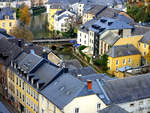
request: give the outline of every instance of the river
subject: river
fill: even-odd
[[[47,14],[46,13],[42,13],[44,14],[41,14],[37,16],[32,16],[31,20],[30,29],[31,30],[33,34],[35,39],[41,38],[44,37],[48,37],[49,31],[47,28],[48,24],[47,18]]]

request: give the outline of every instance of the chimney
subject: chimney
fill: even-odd
[[[43,58],[48,59],[48,51],[45,47],[43,50]]]
[[[87,80],[88,91],[89,90],[93,89],[92,88],[92,80]]]
[[[22,47],[22,41],[20,40],[18,40],[18,46],[21,47]]]
[[[30,52],[31,54],[35,54],[35,53],[34,49],[31,49]]]
[[[83,80],[80,78],[83,76],[80,74],[78,74],[77,77],[79,80]]]

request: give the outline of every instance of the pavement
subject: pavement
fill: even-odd
[[[16,110],[14,106],[8,103],[8,99],[7,101],[2,95],[1,93],[0,95],[0,100],[6,107],[10,112],[11,113],[19,113],[18,110]]]

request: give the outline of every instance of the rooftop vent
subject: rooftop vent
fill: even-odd
[[[64,86],[60,88],[60,91],[63,91],[65,87]]]
[[[92,28],[96,29],[100,29],[100,26],[98,25],[92,25]]]
[[[101,32],[105,30],[105,28],[101,28],[100,30],[99,28],[99,32]]]
[[[108,26],[112,25],[114,23],[112,22],[108,22]]]
[[[108,20],[103,19],[101,19],[100,22],[104,23]]]

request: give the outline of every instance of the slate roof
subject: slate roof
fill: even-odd
[[[111,47],[107,53],[108,56],[115,57],[127,56],[131,55],[135,55],[140,54],[139,50],[132,45],[131,44],[129,45],[123,45],[113,46],[112,49]]]
[[[29,54],[31,51],[32,50],[34,50],[35,54],[36,54],[42,57],[43,56],[43,52],[44,48],[38,45],[36,45],[27,41],[23,39],[19,39],[15,38],[16,39],[9,39],[8,41],[15,44],[17,47],[18,45],[18,41],[21,41],[21,47],[25,52]],[[49,51],[50,51],[50,50],[49,49]]]
[[[55,105],[61,109],[63,109],[63,107],[64,107],[76,97],[86,95],[93,94],[93,92],[88,90],[86,85],[82,82],[68,73],[65,73],[62,75],[53,82],[43,89],[41,92],[45,97],[52,101]]]
[[[57,3],[50,5],[50,8],[53,9],[62,9],[62,8],[61,4],[58,4]]]
[[[123,79],[119,79],[108,81],[104,84],[103,89],[104,87],[105,91],[110,99],[111,101],[111,103],[116,104],[124,103],[134,101],[142,99],[150,98],[150,93],[149,89],[150,85],[150,75],[148,74],[144,75],[143,75],[128,77]]]
[[[58,77],[59,77],[59,75],[63,73],[63,69],[61,68],[60,68],[49,61],[48,60],[44,60],[38,64],[39,65],[35,67],[30,73],[30,75],[35,76],[33,77],[37,77],[39,78],[39,82],[38,80],[39,84],[41,82],[43,82],[43,86],[40,88],[38,89],[40,90],[42,89],[47,85]],[[35,85],[34,87],[36,87]]]
[[[106,8],[108,8],[106,6],[102,5],[91,5],[87,6],[90,7],[85,9],[85,13],[86,13],[90,14],[95,15],[100,12],[101,12]]]
[[[17,60],[20,56],[16,59],[16,61],[20,61],[21,62],[16,62],[18,66],[19,68],[20,66],[20,70],[21,69],[27,73],[29,73],[37,64],[43,60],[44,59],[35,54],[30,54],[32,53],[25,55],[25,57],[21,60],[23,61]]]
[[[132,32],[133,37],[135,35],[142,35],[149,31],[150,31],[150,27],[137,26],[135,26]]]
[[[65,68],[73,69],[77,69],[82,68],[82,66],[78,60],[76,59],[72,59],[74,60],[67,60],[63,61],[63,66],[64,64]]]
[[[75,76],[77,76],[81,74],[83,76],[85,76],[91,74],[96,74],[96,72],[92,67],[88,66],[89,67],[85,67],[77,69],[69,69],[69,73],[70,73]]]
[[[49,4],[57,3],[64,4],[68,5],[76,3],[82,1],[80,0],[49,0],[48,3]]]
[[[81,79],[84,83],[85,82],[88,80],[93,80],[91,81],[98,79],[102,81],[113,80],[114,80],[114,78],[110,78],[108,75],[104,74],[88,74],[90,75],[82,76],[81,75]]]
[[[110,31],[108,31],[106,35],[100,40],[102,40],[108,44],[110,45],[114,45],[116,41],[117,42],[120,38],[119,36],[115,34]]]
[[[99,96],[99,97],[104,103],[108,105],[109,103],[110,105],[110,100],[107,95],[106,93],[105,95],[105,92],[102,86],[103,86],[105,82],[116,79],[117,78],[111,78],[105,74],[89,74],[91,75],[82,76],[79,78],[80,80],[86,83],[88,79],[89,80],[92,80],[92,91]]]
[[[138,41],[144,43],[145,43],[149,45],[150,45],[150,31],[149,31],[144,34],[142,39]]]
[[[120,107],[116,105],[113,105],[109,106],[104,109],[98,112],[101,113],[129,113],[129,112]]]
[[[10,43],[9,41],[8,43],[8,40],[4,38],[1,38],[0,41],[0,46],[1,44],[0,48],[0,52],[1,56],[0,55],[1,60],[0,61],[4,63],[4,64],[8,66],[9,65],[10,65],[11,60],[14,60],[23,50],[15,45]],[[5,56],[5,58],[2,57]]]
[[[110,6],[114,6],[119,4],[123,4],[128,0],[100,0],[94,1],[96,0],[89,0],[89,3],[98,4],[103,5],[107,6],[106,5]]]
[[[10,113],[3,103],[1,101],[0,104],[0,113]]]
[[[5,16],[9,16],[9,19],[14,19],[13,13],[14,15],[14,10],[12,8],[6,7],[7,8],[2,8],[0,12],[0,20],[6,19],[5,18]]]
[[[87,0],[89,1],[85,0],[49,0],[48,3],[49,4],[55,3],[59,3],[64,4],[64,3],[68,5],[78,3],[76,2],[87,4],[93,4],[104,5],[107,6],[105,5],[113,6],[119,4],[123,4],[128,0],[96,0],[98,1],[92,0]]]
[[[131,29],[134,27],[130,25],[129,24],[124,22],[124,21],[116,19],[118,18],[113,19],[115,18],[102,17],[99,19],[92,19],[92,20],[87,22],[84,24],[80,26],[79,30],[84,32],[88,32],[90,30],[97,33],[97,34],[101,34],[102,33],[106,30],[122,29]]]
[[[8,39],[13,39],[16,38],[12,36],[6,33],[8,32],[4,29],[0,28],[0,37],[2,37]]]

